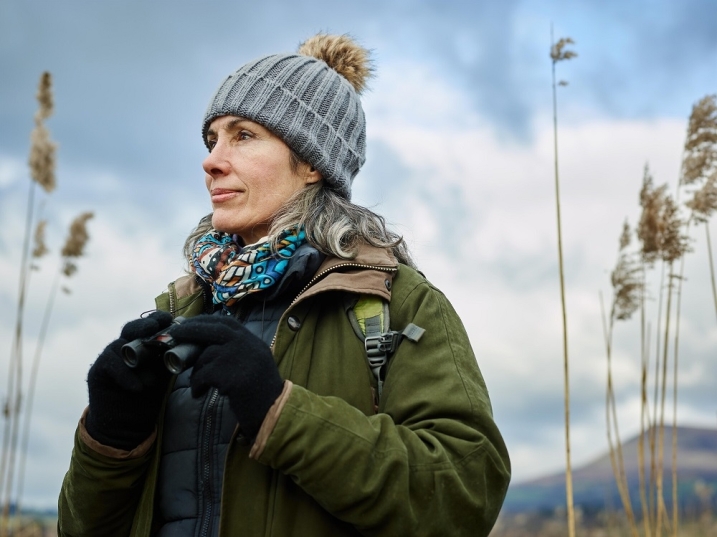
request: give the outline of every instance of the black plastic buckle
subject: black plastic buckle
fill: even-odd
[[[365,348],[368,359],[372,367],[384,366],[389,356],[394,353],[401,339],[399,332],[392,331],[376,336],[370,336],[365,338]]]

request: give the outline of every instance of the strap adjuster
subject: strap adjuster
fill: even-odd
[[[400,342],[402,334],[400,332],[392,331],[375,336],[367,336],[365,339],[365,349],[368,360],[372,368],[384,366],[387,361],[389,356],[394,353]]]

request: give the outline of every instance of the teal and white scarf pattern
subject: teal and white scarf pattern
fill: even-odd
[[[229,234],[213,229],[199,239],[194,248],[191,265],[198,276],[211,285],[214,304],[221,304],[228,307],[247,294],[260,291],[272,287],[282,278],[288,266],[289,259],[306,240],[306,235],[303,229],[293,228],[284,231],[278,236],[276,251],[272,251],[270,242],[260,243],[243,247]]]

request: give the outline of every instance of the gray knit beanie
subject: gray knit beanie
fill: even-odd
[[[221,85],[212,99],[204,117],[202,135],[206,144],[209,125],[215,118],[226,115],[240,116],[261,124],[277,135],[304,160],[320,172],[325,182],[349,200],[352,182],[365,160],[365,119],[359,95],[371,73],[368,52],[348,37],[318,34],[301,45],[297,54],[271,55],[249,62],[230,75]]]

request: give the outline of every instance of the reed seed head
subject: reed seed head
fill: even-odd
[[[624,320],[629,319],[638,308],[640,304],[643,291],[643,281],[641,277],[641,270],[635,255],[623,251],[619,256],[618,261],[615,268],[611,274],[611,281],[614,293],[613,310],[614,315],[617,320]]]
[[[681,180],[681,184],[692,184],[697,181],[706,179],[709,175],[717,171],[717,104],[715,95],[707,95],[694,105],[690,116],[684,150]]]
[[[639,306],[644,288],[643,281],[641,277],[641,269],[636,254],[626,251],[631,242],[631,229],[626,219],[619,240],[619,252],[618,261],[615,268],[611,274],[611,280],[614,296],[612,310],[614,317],[618,320],[629,319]]]
[[[36,122],[39,123],[48,118],[53,112],[54,108],[54,104],[52,90],[52,78],[50,72],[44,72],[41,76],[36,97],[40,106],[35,116]]]
[[[668,196],[665,199],[662,216],[663,222],[663,229],[660,251],[661,258],[666,262],[671,263],[679,259],[690,250],[689,243],[689,238],[684,232],[684,222],[679,213],[679,208],[672,198]]]
[[[32,258],[39,258],[47,254],[49,250],[46,245],[45,240],[45,229],[46,231],[47,220],[42,220],[38,222],[35,232],[34,237],[35,246],[32,253]]]
[[[640,204],[643,209],[637,229],[637,236],[641,243],[641,256],[644,263],[652,264],[659,259],[669,262],[676,260],[689,250],[689,240],[683,231],[683,221],[680,216],[678,207],[667,193],[667,184],[654,188],[652,176],[647,165],[644,167],[643,183],[640,193]]]
[[[685,205],[693,211],[693,216],[697,222],[706,223],[714,211],[717,210],[717,171],[710,175],[701,188],[695,191],[692,199],[687,201]]]
[[[553,62],[554,63],[565,60],[569,60],[575,57],[577,57],[577,53],[571,50],[565,50],[566,45],[574,44],[573,38],[568,37],[566,38],[561,38],[551,47],[550,56]]]
[[[619,246],[620,251],[624,250],[630,245],[631,241],[631,230],[627,218],[623,225],[623,229],[620,237]]]
[[[69,260],[65,260],[63,267],[62,272],[65,276],[69,278],[70,277],[76,272],[77,272],[77,265],[73,262]]]
[[[643,182],[639,197],[642,210],[641,216],[637,228],[637,234],[638,238],[641,243],[641,255],[644,262],[648,264],[652,264],[658,259],[660,246],[661,222],[660,212],[663,204],[666,193],[666,186],[654,188],[652,176],[647,163],[644,168],[643,177]]]
[[[31,133],[31,148],[28,162],[31,172],[32,179],[42,187],[47,193],[51,193],[56,187],[55,171],[56,151],[56,144],[50,140],[50,136],[49,132],[43,123],[38,123]]]
[[[68,237],[61,253],[64,258],[77,258],[83,255],[84,248],[89,238],[86,226],[87,221],[95,215],[91,212],[84,212],[74,219],[70,226]]]

